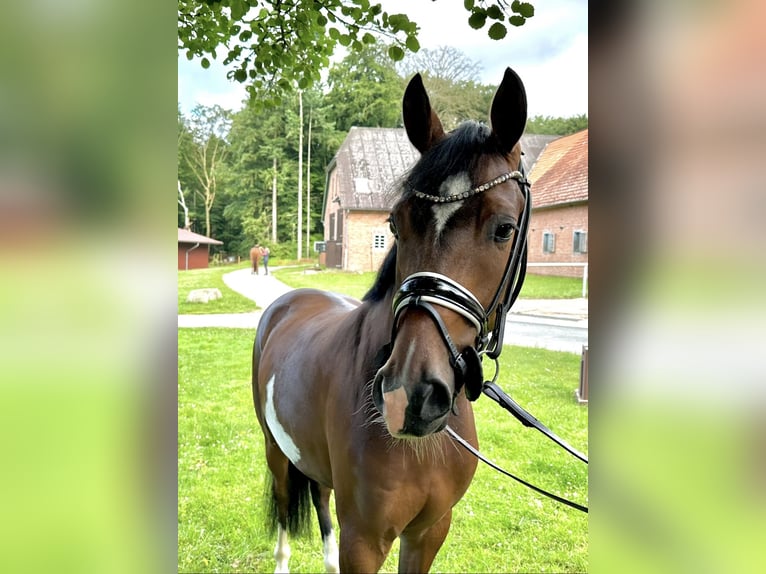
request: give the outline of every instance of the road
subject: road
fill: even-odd
[[[588,331],[587,320],[552,319],[548,318],[514,314],[508,315],[503,343],[527,347],[536,347],[581,354],[583,345],[588,345]]]

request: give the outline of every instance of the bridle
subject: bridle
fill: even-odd
[[[455,399],[464,385],[467,399],[474,402],[483,393],[507,410],[525,426],[534,427],[573,455],[587,464],[587,457],[572,447],[519,405],[496,384],[499,371],[498,359],[501,353],[507,313],[519,295],[526,275],[528,246],[527,239],[531,208],[530,184],[521,161],[518,170],[507,173],[467,191],[448,196],[435,196],[415,191],[415,197],[436,203],[459,201],[483,192],[511,179],[516,180],[523,196],[524,204],[500,284],[486,309],[469,290],[448,276],[432,272],[418,272],[404,278],[392,301],[393,323],[390,341],[381,351],[380,358],[387,357],[391,353],[402,313],[408,309],[424,310],[434,322],[449,351],[450,362],[455,374],[455,388],[453,396],[453,412]],[[473,345],[458,351],[435,305],[457,312],[476,328],[477,334]],[[487,459],[447,425],[446,430],[454,440],[490,466],[542,494],[583,512],[589,512],[586,507],[554,495],[519,478],[501,468]],[[484,381],[481,358],[483,354],[495,361],[495,373],[492,381]]]
[[[488,190],[510,179],[516,180],[523,195],[524,203],[520,219],[516,227],[511,249],[500,284],[486,309],[469,290],[456,281],[442,274],[430,272],[417,272],[405,278],[393,298],[393,328],[388,350],[392,348],[396,335],[400,318],[405,310],[415,308],[425,311],[434,322],[449,351],[450,363],[456,374],[455,397],[465,384],[467,398],[473,402],[481,395],[483,381],[482,354],[496,361],[501,353],[507,312],[519,295],[525,277],[527,258],[527,235],[531,208],[530,185],[521,161],[518,170],[506,173],[488,182],[466,191],[449,196],[432,196],[416,191],[415,197],[436,203],[459,201]],[[459,353],[435,305],[457,312],[476,328],[477,334],[473,346],[467,347]]]

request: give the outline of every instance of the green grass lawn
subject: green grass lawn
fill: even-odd
[[[223,281],[223,275],[239,269],[249,268],[248,261],[239,264],[185,271],[178,271],[178,314],[204,314],[249,312],[258,308],[254,302],[228,288]],[[346,294],[361,300],[375,280],[376,272],[357,273],[323,269],[317,271],[313,265],[301,265],[272,270],[272,274],[281,281],[294,288],[311,287]],[[581,297],[581,279],[527,275],[520,297],[546,299]],[[224,296],[220,299],[206,303],[187,303],[186,299],[191,289],[218,288]]]
[[[360,300],[374,282],[377,272],[358,273],[323,269],[318,270],[311,266],[276,269],[273,273],[276,278],[293,288],[309,287],[346,294]]]
[[[560,277],[531,274],[528,269],[519,298],[526,299],[569,299],[582,297],[582,279],[578,278]]]
[[[178,572],[272,572],[274,567],[272,553],[276,541],[265,531],[262,510],[266,471],[262,435],[253,410],[250,384],[253,331],[234,329],[179,329],[178,334]],[[585,572],[588,568],[588,516],[543,497],[481,464],[468,493],[454,509],[451,531],[432,567],[433,572]],[[579,382],[579,357],[573,354],[507,346],[502,354],[499,384],[523,406],[580,451],[588,452],[588,408],[577,404],[573,393]],[[587,505],[588,479],[587,468],[533,429],[527,429],[485,396],[474,403],[482,452],[497,463],[534,484]],[[295,572],[324,572],[318,526],[314,524],[314,539],[292,540],[291,569]],[[396,544],[382,571],[396,571],[398,548]]]
[[[323,269],[317,273],[310,267],[292,267],[273,271],[274,276],[291,287],[310,287],[339,292],[360,299],[374,282],[377,272],[357,273]],[[582,280],[575,278],[557,277],[527,274],[519,298],[536,299],[557,299],[578,298],[582,296]]]
[[[191,314],[232,313],[249,312],[257,309],[256,303],[251,300],[228,288],[223,281],[222,276],[238,269],[249,268],[249,262],[244,262],[239,264],[205,269],[197,269],[185,271],[178,270],[178,314]],[[186,299],[190,291],[203,288],[218,288],[222,294],[222,298],[206,303],[187,303]]]

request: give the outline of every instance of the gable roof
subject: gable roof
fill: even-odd
[[[343,209],[370,210],[390,210],[390,202],[389,192],[397,179],[419,159],[420,154],[410,143],[403,128],[368,128],[352,127],[329,167],[328,172],[335,167],[337,171],[338,193]]]
[[[549,143],[543,150],[539,157],[537,162],[529,174],[529,178],[532,185],[533,208],[548,207],[579,202],[588,201],[588,129],[559,138]]]
[[[343,208],[353,210],[389,210],[396,199],[391,194],[395,190],[394,183],[419,159],[420,154],[410,143],[404,128],[386,128],[352,127],[340,147],[336,155],[327,167],[328,174],[335,169],[337,173],[338,197]],[[527,174],[531,171],[542,149],[559,136],[524,134],[521,141],[523,152],[522,158]],[[328,200],[325,196],[323,206],[323,213]]]
[[[194,243],[218,245],[222,245],[223,242],[198,234],[182,228],[178,228],[178,243]]]

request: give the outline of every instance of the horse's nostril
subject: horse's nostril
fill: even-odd
[[[451,409],[452,403],[452,394],[447,384],[438,379],[432,379],[424,381],[416,387],[410,398],[410,403],[413,411],[418,412],[420,417],[424,420],[431,421],[443,416]]]

